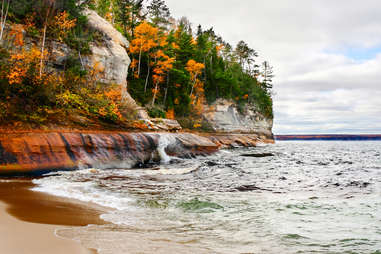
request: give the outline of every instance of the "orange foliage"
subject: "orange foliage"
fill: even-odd
[[[62,42],[68,31],[75,27],[76,25],[76,19],[69,19],[69,14],[65,11],[63,11],[55,16],[54,21],[52,25],[53,29],[56,30],[57,36],[58,36],[57,39]]]
[[[14,36],[14,44],[17,46],[22,47],[24,44],[23,33],[24,29],[23,25],[19,24],[16,24],[11,26],[10,36]]]
[[[166,113],[166,118],[169,119],[175,119],[175,114],[174,109],[168,109],[168,111]]]
[[[162,50],[159,50],[152,54],[152,55],[157,61],[154,65],[153,74],[152,76],[155,86],[152,91],[154,95],[153,100],[153,105],[154,103],[157,95],[160,89],[159,88],[159,84],[163,83],[165,82],[165,78],[168,72],[173,68],[173,64],[175,60],[174,58],[171,58],[165,54]]]
[[[9,84],[21,84],[23,79],[26,77],[27,72],[32,65],[34,68],[38,68],[39,64],[39,60],[41,56],[41,54],[40,50],[35,47],[33,47],[28,51],[23,49],[20,53],[12,53],[10,57],[11,67],[7,75],[6,74]],[[32,81],[36,82],[41,79],[37,76],[36,75]]]
[[[149,126],[145,123],[141,121],[137,121],[133,123],[132,126],[134,129],[140,129],[144,130],[149,128]]]
[[[205,101],[204,88],[204,84],[200,79],[199,81],[198,77],[202,72],[202,71],[205,67],[203,63],[198,63],[194,60],[189,60],[187,64],[186,69],[190,74],[191,76],[192,88],[190,96],[191,100],[191,104],[192,104],[196,114],[201,114],[203,110],[203,106]]]
[[[174,42],[173,41],[172,46],[173,48],[179,50],[180,49],[179,45]]]
[[[201,74],[203,69],[205,68],[205,65],[201,63],[197,63],[195,60],[192,59],[188,61],[185,69],[191,74],[191,80],[196,82],[197,76]]]
[[[217,52],[218,52],[225,47],[221,44],[222,45],[217,45],[216,48]]]
[[[152,26],[146,22],[143,22],[143,23],[136,27],[134,33],[135,31],[135,38],[131,43],[130,48],[130,52],[132,53],[147,52],[154,47],[158,46],[158,28],[156,28]]]

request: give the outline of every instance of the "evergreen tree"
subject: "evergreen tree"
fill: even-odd
[[[262,84],[267,93],[270,93],[272,88],[273,88],[273,83],[272,85],[274,75],[273,71],[273,67],[270,65],[268,61],[264,61],[262,64],[262,70],[261,75],[263,79]]]
[[[169,19],[171,15],[170,11],[165,2],[166,1],[160,0],[152,0],[150,4],[147,8],[149,16],[153,24],[160,27],[164,27],[169,24]]]

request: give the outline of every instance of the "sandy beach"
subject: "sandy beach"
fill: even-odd
[[[29,181],[14,181],[0,182],[0,253],[9,254],[68,254],[84,254],[97,253],[96,251],[87,249],[78,242],[71,240],[60,238],[55,235],[55,230],[69,226],[85,226],[91,224],[101,224],[105,223],[99,217],[101,211],[95,208],[81,204],[71,200],[59,198],[41,193],[35,192],[28,190],[34,185]]]

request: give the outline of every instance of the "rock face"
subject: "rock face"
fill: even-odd
[[[128,74],[128,68],[131,62],[127,52],[129,45],[127,39],[108,22],[97,14],[94,10],[85,10],[84,13],[88,19],[88,24],[89,28],[100,33],[102,36],[102,41],[98,42],[91,42],[91,48],[92,54],[84,58],[88,68],[92,68],[97,64],[101,66],[97,66],[104,70],[103,76],[100,80],[101,82],[119,84],[126,87],[127,83],[126,79]]]
[[[220,99],[210,106],[206,107],[203,114],[203,118],[212,129],[214,131],[218,133],[244,133],[248,134],[250,133],[265,137],[271,139],[273,135],[272,132],[273,120],[265,117],[257,110],[255,106],[251,105],[246,106],[246,107],[242,113],[239,111],[237,105],[233,102],[224,99]]]
[[[127,51],[129,44],[128,40],[107,21],[98,15],[95,11],[87,9],[84,12],[88,19],[88,26],[102,35],[102,41],[98,42],[91,42],[90,47],[92,54],[83,58],[84,63],[89,70],[96,66],[103,71],[99,81],[108,84],[116,84],[121,85],[123,98],[125,101],[136,108],[138,112],[138,116],[143,119],[145,118],[144,109],[139,108],[134,100],[127,91],[127,83],[128,69],[131,61],[127,53]]]
[[[130,168],[138,164],[143,164],[153,160],[160,160],[160,151],[165,151],[168,155],[180,157],[191,157],[199,155],[207,155],[216,152],[220,146],[210,141],[208,138],[186,133],[177,134],[165,133],[61,133],[54,132],[50,133],[29,133],[0,135],[0,175],[23,175],[27,174],[36,175],[46,172],[58,170],[66,170],[95,167],[100,169],[115,168]]]
[[[273,140],[261,139],[258,135],[248,134],[205,134],[199,135],[188,133],[130,133],[100,132],[84,133],[62,132],[48,132],[44,133],[18,133],[0,134],[0,175],[16,176],[21,175],[40,175],[47,172],[62,170],[71,170],[94,167],[99,169],[120,168],[130,168],[153,161],[159,161],[163,159],[163,154],[171,156],[186,158],[209,155],[216,152],[222,148],[248,147],[255,146],[259,143],[272,143]]]
[[[87,55],[81,55],[63,43],[55,40],[51,38],[47,38],[46,45],[46,49],[49,53],[49,59],[47,65],[53,71],[63,71],[66,61],[70,57],[79,58],[84,67],[89,70],[96,68],[101,71],[97,77],[100,82],[107,84],[121,85],[123,97],[126,102],[137,110],[143,118],[145,117],[144,112],[139,112],[143,110],[138,107],[136,103],[127,91],[127,81],[128,69],[131,61],[127,53],[129,43],[127,39],[108,22],[92,10],[85,10],[84,13],[88,19],[88,27],[100,35],[97,40],[90,43],[91,54]],[[14,35],[10,34],[11,28],[8,24],[5,29],[4,39],[0,42],[2,46],[12,50],[22,50],[13,44]],[[41,42],[40,38],[28,37],[25,31],[20,27],[21,31],[24,35],[24,48],[28,49],[33,45],[40,47]]]

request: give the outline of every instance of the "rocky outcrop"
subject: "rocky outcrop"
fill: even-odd
[[[45,172],[59,170],[66,170],[95,167],[100,169],[115,168],[129,168],[155,160],[160,160],[163,151],[172,156],[183,157],[191,157],[199,155],[207,155],[216,152],[220,146],[210,141],[208,138],[186,133],[175,134],[167,133],[61,133],[53,132],[51,133],[33,133],[11,134],[0,136],[0,175],[22,175],[27,174],[38,175]]]
[[[91,54],[86,55],[82,55],[75,49],[68,47],[65,43],[58,41],[53,38],[47,38],[46,45],[46,50],[49,56],[46,67],[52,72],[59,72],[63,70],[68,59],[73,58],[79,59],[81,63],[87,70],[92,70],[96,67],[100,72],[97,76],[98,81],[107,84],[121,85],[123,97],[126,103],[132,108],[136,108],[138,115],[142,120],[146,115],[143,109],[139,107],[127,91],[127,81],[128,69],[131,61],[127,53],[129,45],[128,40],[107,21],[101,17],[93,10],[85,10],[84,13],[87,17],[88,21],[88,27],[97,35],[95,40],[90,43],[90,48]],[[21,25],[7,25],[5,29],[4,37],[0,44],[4,47],[13,50],[29,49],[33,45],[39,48],[41,43],[41,39],[36,37],[28,36]],[[24,35],[24,42],[22,46],[13,45],[14,35],[11,31],[13,26],[16,26],[19,31]]]
[[[246,134],[202,134],[198,135],[190,133],[132,133],[98,132],[79,133],[69,132],[52,132],[30,133],[18,133],[0,134],[0,175],[16,176],[21,175],[40,175],[47,172],[62,170],[72,170],[86,168],[108,169],[113,168],[130,168],[143,165],[149,162],[165,160],[164,157],[171,156],[186,158],[209,155],[223,148],[250,147],[255,146],[259,143],[273,143],[271,139],[261,139],[258,135]]]
[[[228,149],[242,147],[254,147],[261,143],[264,144],[273,144],[274,142],[273,138],[268,138],[262,135],[252,134],[227,134],[216,133],[214,134],[209,134],[206,136],[209,140],[218,145],[219,145],[220,149]]]
[[[94,10],[85,10],[84,13],[88,19],[88,24],[89,28],[101,34],[102,36],[101,41],[90,43],[92,54],[85,58],[87,66],[91,68],[98,64],[103,71],[104,69],[103,76],[100,80],[101,82],[119,84],[124,86],[128,85],[126,80],[128,72],[128,68],[131,62],[127,52],[129,45],[127,39],[108,22],[97,14]]]
[[[204,120],[207,124],[214,132],[221,133],[238,133],[255,134],[262,137],[272,139],[273,134],[272,133],[273,120],[268,118],[264,117],[257,108],[253,105],[246,105],[244,109],[240,111],[237,106],[234,102],[223,99],[220,99],[211,105],[206,107],[205,108],[203,115]]]

